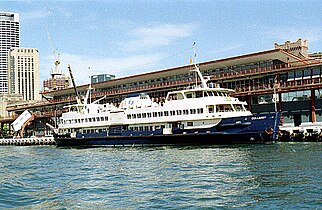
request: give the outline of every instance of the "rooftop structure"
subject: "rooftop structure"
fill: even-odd
[[[284,44],[279,44],[275,43],[274,45],[276,50],[277,49],[281,49],[291,53],[299,57],[304,58],[308,58],[308,41],[300,38],[295,42],[286,41]]]
[[[55,90],[60,90],[68,88],[70,84],[69,77],[67,75],[61,74],[63,75],[56,75],[52,77],[51,76],[48,80],[44,80],[43,83],[43,89],[44,91]]]
[[[109,74],[99,74],[97,75],[92,75],[91,78],[91,82],[92,84],[97,83],[108,81],[108,80],[115,79],[115,75]]]
[[[56,51],[54,51],[55,59],[54,63],[54,67],[51,71],[51,75],[49,79],[43,81],[43,91],[47,91],[60,90],[68,88],[70,85],[70,81],[69,76],[65,75],[61,69],[60,68],[60,62],[59,53],[56,53]]]

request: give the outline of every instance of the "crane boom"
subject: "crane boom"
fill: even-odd
[[[81,103],[78,91],[77,90],[76,84],[74,79],[70,65],[68,65],[68,67],[69,71],[73,86],[75,92],[76,98],[78,104],[82,104]]]
[[[52,69],[51,75],[53,76],[58,74],[58,75],[62,74],[61,70],[59,68],[60,63],[60,59],[59,57],[60,55],[57,49],[54,48],[54,44],[52,40],[49,32],[47,26],[46,29],[48,40],[50,44],[54,59],[54,63],[55,67],[56,68]]]

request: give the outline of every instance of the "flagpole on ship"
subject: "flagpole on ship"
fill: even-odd
[[[197,74],[201,82],[201,88],[206,88],[207,86],[206,80],[203,77],[200,71],[198,65],[197,67],[196,54],[196,42],[193,43],[194,53],[194,63],[195,69],[194,69],[190,71],[195,71]],[[197,86],[197,82],[198,82],[196,77],[196,88]]]

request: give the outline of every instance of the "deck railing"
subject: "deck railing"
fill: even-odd
[[[278,92],[284,92],[292,90],[305,90],[311,88],[322,88],[322,80],[321,76],[316,78],[309,78],[297,80],[293,80],[281,82],[264,84],[259,84],[247,86],[240,87],[236,87],[235,90],[236,91],[234,95],[238,96],[251,94],[255,92],[261,92],[261,91],[266,93],[270,92],[271,94],[274,90],[274,89]]]

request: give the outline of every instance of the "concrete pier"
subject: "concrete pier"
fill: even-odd
[[[279,135],[278,137],[278,141],[282,141],[287,142],[291,141],[298,142],[302,142],[300,141],[307,142],[315,142],[322,141],[322,123],[318,122],[314,122],[316,123],[303,123],[299,126],[295,126],[292,124],[287,124],[283,126],[280,127]]]
[[[53,137],[36,137],[32,138],[12,138],[0,139],[0,146],[5,146],[9,145],[16,146],[23,146],[40,145],[54,145],[56,144]]]

